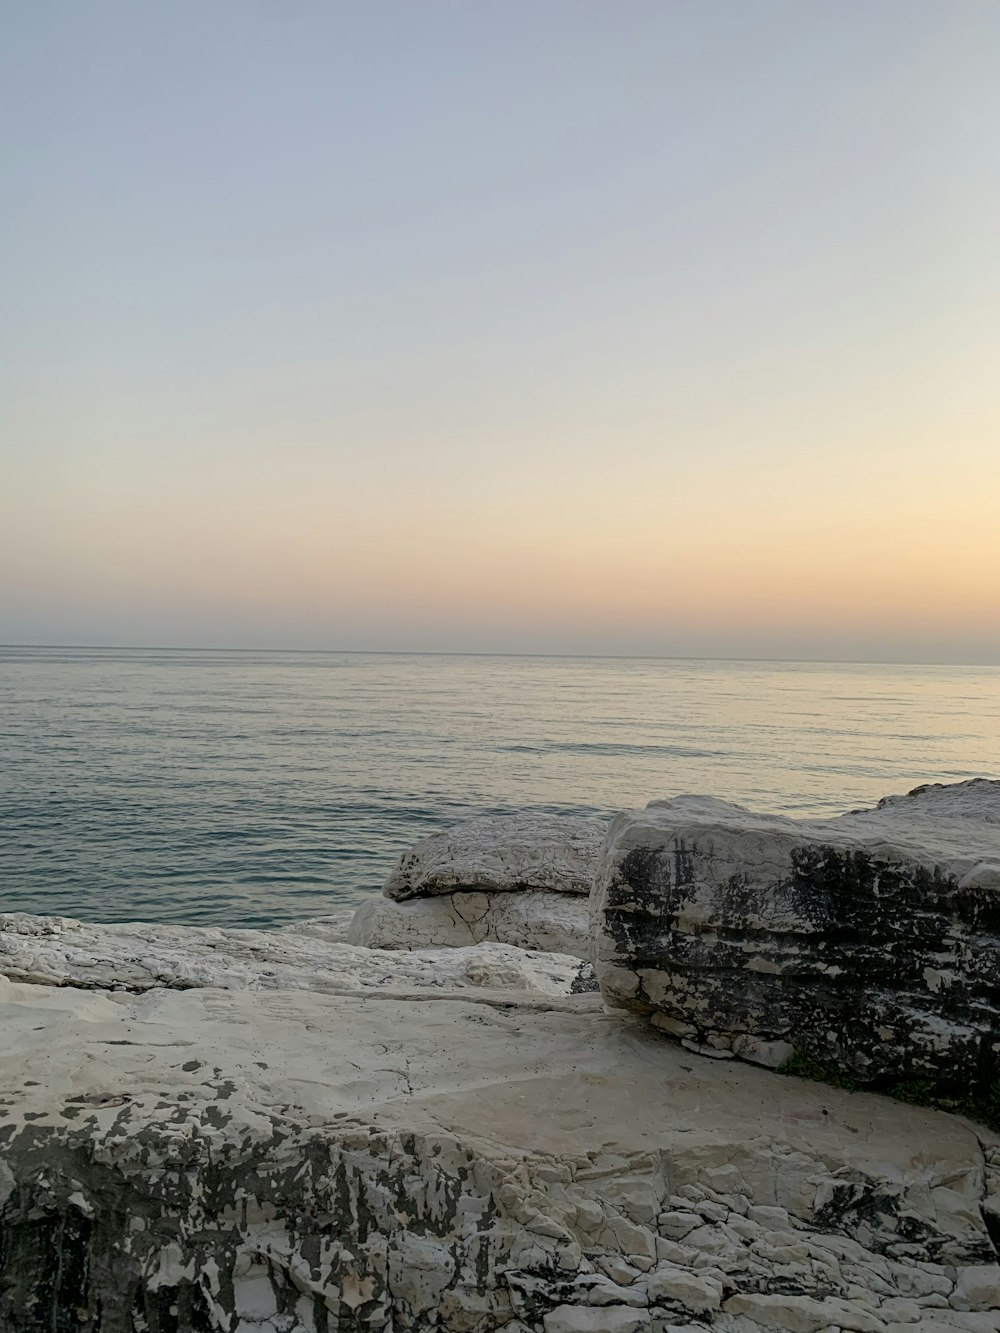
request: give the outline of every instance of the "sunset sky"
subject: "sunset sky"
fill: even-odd
[[[1000,4],[993,0],[277,0],[46,0],[6,7],[0,25],[0,98],[6,130],[0,185],[0,642],[624,653],[1000,663]]]

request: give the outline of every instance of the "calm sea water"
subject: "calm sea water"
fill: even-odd
[[[926,782],[996,775],[1000,756],[1000,669],[671,660],[201,651],[133,651],[0,648],[0,909],[55,913],[100,921],[139,919],[194,923],[271,925],[330,911],[377,889],[399,852],[420,836],[473,813],[530,807],[555,812],[605,812],[684,792],[707,792],[766,809],[795,813],[835,813]]]

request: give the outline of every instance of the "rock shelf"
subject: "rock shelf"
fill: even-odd
[[[605,1006],[580,958],[487,941],[459,947],[379,950],[343,942],[347,923],[336,917],[274,932],[96,925],[19,915],[0,918],[0,1329],[5,1333],[502,1333],[757,1333],[766,1329],[799,1333],[996,1333],[1000,1326],[1000,1136],[963,1117],[792,1077],[736,1059],[705,1058],[706,1036],[667,1041],[645,1013]],[[656,811],[621,819],[610,834],[592,905],[610,892],[641,820],[661,837],[668,826]],[[974,817],[944,876],[966,861],[985,894],[980,820]],[[959,811],[967,795],[947,789],[927,799]],[[643,882],[673,894],[673,878]]]

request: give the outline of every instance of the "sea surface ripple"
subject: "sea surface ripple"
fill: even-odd
[[[1000,746],[1000,668],[594,658],[165,650],[0,648],[0,909],[72,916],[95,921],[145,920],[223,925],[269,926],[329,912],[377,889],[400,852],[417,838],[474,813],[520,809],[602,814],[684,792],[712,793],[751,806],[794,814],[836,813],[924,783],[995,775]]]

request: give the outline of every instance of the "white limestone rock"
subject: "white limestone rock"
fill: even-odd
[[[433,949],[372,949],[344,941],[343,914],[271,932],[80,923],[59,918],[0,915],[0,1330],[23,1333],[71,1327],[94,1333],[671,1333],[684,1329],[742,1333],[780,1329],[997,1333],[1000,1136],[955,1117],[688,1052],[778,1058],[782,1033],[701,1022],[721,1012],[716,994],[702,995],[676,959],[692,1002],[672,1009],[649,966],[651,943],[692,935],[737,992],[742,975],[725,949],[752,938],[750,976],[800,978],[815,942],[814,918],[778,892],[783,841],[745,811],[733,831],[712,801],[695,820],[698,843],[628,841],[632,829],[667,826],[655,811],[616,820],[594,898],[627,888],[601,926],[617,948],[603,963],[610,996],[645,1009],[688,1046],[663,1041],[644,1020],[579,991],[579,959],[488,942]],[[433,898],[370,908],[370,927],[407,938],[400,923],[465,911],[467,930],[539,929],[534,896],[582,910],[581,896],[508,883],[505,891],[432,890]],[[895,799],[895,805],[966,826],[965,847],[980,856],[982,791]],[[929,891],[897,855],[849,844],[858,883],[869,859],[888,866],[878,888]],[[935,970],[963,975],[979,937],[967,929]],[[979,858],[958,899],[987,912],[992,901]],[[725,894],[739,890],[743,913],[734,931]],[[927,872],[954,898],[953,871]],[[843,851],[825,861],[838,884]],[[694,867],[709,890],[689,894]]]
[[[955,1287],[952,1297],[952,1304],[960,1309],[979,1310],[993,1310],[1000,1314],[1000,1267],[996,1262],[988,1265],[972,1267],[963,1267],[957,1270]]]
[[[997,1139],[950,1116],[785,1078],[743,1064],[696,1060],[629,1015],[603,1012],[595,997],[578,996],[544,1009],[513,992],[499,1008],[473,989],[449,996],[420,984],[407,993],[203,987],[133,991],[32,985],[0,980],[0,1227],[4,1248],[0,1327],[13,1333],[72,1327],[99,1333],[359,1333],[471,1333],[707,1328],[733,1333],[789,1328],[988,1330],[997,1260],[980,1212]]]
[[[591,902],[595,928],[595,967],[607,1001],[653,1015],[655,1024],[699,1052],[779,1064],[798,1051],[825,1069],[876,1085],[914,1080],[957,1102],[988,1100],[1000,1078],[1000,782],[977,780],[948,787],[925,787],[838,818],[801,820],[755,813],[710,797],[683,796],[618,815],[611,827]]]
[[[306,922],[278,931],[249,930],[143,924],[97,925],[64,918],[11,914],[0,915],[0,973],[11,979],[53,986],[141,990],[153,988],[295,989],[334,993],[376,990],[388,992],[430,988],[442,993],[469,989],[519,992],[542,999],[569,995],[579,989],[580,964],[572,957],[539,951],[531,953],[505,944],[486,943],[476,946],[389,953],[331,940],[321,922]]]
[[[383,888],[385,896],[398,900],[464,891],[497,892],[532,890],[589,895],[607,827],[603,820],[525,812],[507,816],[481,816],[421,840],[402,857]]]
[[[871,819],[880,811],[892,809],[908,820],[937,819],[969,819],[977,823],[1000,825],[1000,782],[992,779],[978,778],[952,784],[923,784],[902,795],[892,795],[882,798],[872,810],[863,809],[850,812],[849,818],[856,816],[867,817],[865,823],[878,823],[877,819]]]
[[[499,892],[459,892],[399,902],[375,895],[359,906],[346,935],[349,943],[382,949],[413,949],[468,946],[487,941],[588,959],[591,951],[588,900],[574,894],[530,890],[519,893]]]

